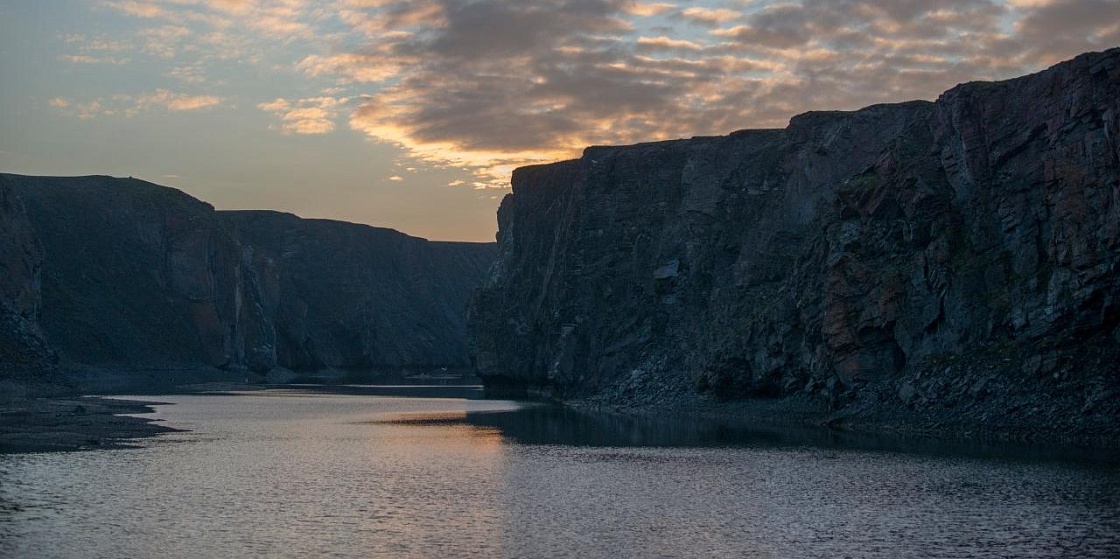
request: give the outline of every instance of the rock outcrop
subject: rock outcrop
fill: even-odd
[[[1035,75],[1003,82],[960,84],[935,101],[880,105],[852,112],[813,112],[794,117],[786,129],[745,131],[729,135],[628,146],[588,148],[579,160],[515,170],[512,191],[499,208],[499,264],[472,306],[471,341],[478,371],[488,385],[624,404],[663,405],[697,400],[772,397],[814,399],[827,409],[882,413],[894,408],[935,421],[996,425],[1044,425],[1116,436],[1120,350],[1120,48],[1081,56]]]
[[[221,370],[238,379],[283,368],[297,371],[467,365],[464,322],[470,291],[481,282],[495,252],[492,244],[432,243],[389,230],[267,212],[222,212],[179,191],[138,180],[103,177],[52,178],[0,175],[6,217],[11,206],[17,218],[5,218],[3,227],[18,232],[4,237],[0,261],[5,267],[3,302],[17,301],[17,313],[31,323],[36,312],[44,340],[56,351],[66,369],[145,372],[153,380],[172,371]],[[20,290],[27,282],[6,270],[27,269],[41,286],[41,303]],[[4,335],[20,331],[5,326]]]

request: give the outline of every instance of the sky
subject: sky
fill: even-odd
[[[515,167],[578,157],[583,147],[729,133],[739,129],[784,127],[792,116],[809,110],[854,109],[874,103],[936,98],[942,91],[965,81],[1009,78],[1039,70],[1080,53],[1120,46],[1120,0],[724,0],[696,1],[565,0],[0,0],[0,173],[133,176],[177,188],[224,209],[271,209],[393,228],[433,240],[491,241],[497,228],[494,214]]]

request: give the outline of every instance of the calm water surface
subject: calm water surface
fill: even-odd
[[[884,447],[877,441],[828,439],[828,434],[753,432],[734,426],[683,420],[638,420],[501,401],[271,391],[225,396],[160,396],[157,417],[188,432],[142,441],[139,449],[0,456],[0,556],[25,558],[434,557],[1120,557],[1120,472],[1115,463],[1004,455],[1001,450]]]

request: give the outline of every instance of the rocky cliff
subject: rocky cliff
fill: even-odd
[[[247,330],[269,328],[264,316],[254,316],[243,289],[239,244],[220,222],[212,207],[180,192],[138,180],[103,177],[39,178],[4,175],[1,179],[22,199],[31,223],[43,247],[41,325],[46,337],[67,363],[142,368],[205,366],[229,368],[252,363],[251,357],[261,346],[245,346]]]
[[[431,242],[391,230],[326,220],[302,219],[290,214],[264,211],[219,212],[223,220],[231,224],[244,245],[243,263],[253,271],[250,283],[266,315],[275,317],[275,357],[282,366],[295,370],[424,367],[467,367],[466,311],[472,293],[482,282],[497,252],[494,244]]]
[[[41,247],[28,219],[23,204],[7,184],[0,182],[0,357],[0,379],[34,379],[53,367],[56,357],[47,346],[39,326],[39,315],[41,302],[40,275],[43,255]]]
[[[41,278],[41,304],[7,288],[24,284],[4,279],[4,298],[21,301],[22,314],[30,323],[35,310],[44,338],[68,369],[145,372],[153,381],[174,371],[221,370],[240,380],[247,373],[262,375],[277,368],[306,370],[466,364],[464,318],[470,290],[481,283],[494,252],[493,245],[431,243],[388,230],[265,212],[222,212],[179,191],[138,180],[103,177],[52,178],[0,175],[5,201],[3,226],[27,233],[25,237],[5,236],[0,261],[6,269],[23,266]],[[10,198],[12,208],[26,207],[25,219],[7,217]]]
[[[499,265],[472,307],[471,340],[477,368],[488,385],[613,403],[666,404],[773,397],[812,403],[856,421],[887,417],[923,417],[930,423],[1041,427],[1116,437],[1120,350],[1120,48],[1081,56],[1035,75],[1003,82],[962,84],[933,101],[874,106],[852,112],[813,112],[794,117],[786,129],[745,131],[714,137],[617,147],[589,147],[579,160],[517,170],[499,212]]]

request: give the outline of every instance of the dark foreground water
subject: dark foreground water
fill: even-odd
[[[668,419],[637,420],[495,401],[273,391],[229,396],[159,396],[158,417],[189,432],[142,441],[137,449],[75,453],[0,455],[0,556],[21,558],[450,557],[884,557],[1120,557],[1120,471],[1114,463],[1010,454],[1004,449],[904,447],[873,440],[835,440],[822,433],[754,432],[732,425]]]

